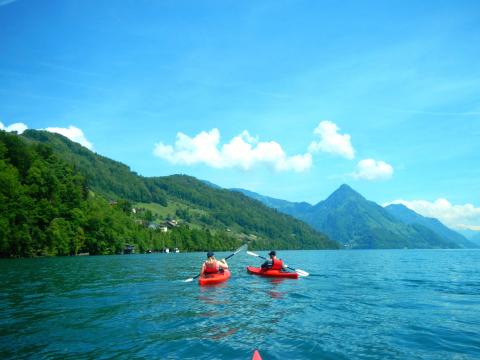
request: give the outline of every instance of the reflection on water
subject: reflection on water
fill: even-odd
[[[11,260],[0,260],[1,281],[0,302],[0,358],[76,358],[249,359],[255,348],[259,348],[264,359],[420,359],[479,358],[480,306],[480,251],[313,251],[281,252],[294,265],[309,271],[312,275],[298,280],[265,278],[248,274],[244,268],[253,261],[244,254],[238,254],[229,261],[233,276],[226,282],[215,286],[200,287],[196,281],[185,283],[184,279],[196,276],[205,254],[158,254],[125,256]]]

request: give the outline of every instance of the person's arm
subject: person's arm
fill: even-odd
[[[270,260],[266,260],[261,266],[261,268],[266,269],[271,267],[272,266],[272,262]]]
[[[201,269],[200,274],[201,276],[204,272],[205,268],[205,263],[203,263]]]
[[[221,259],[223,260],[218,261],[220,266],[225,269],[228,269],[228,265],[225,259]]]

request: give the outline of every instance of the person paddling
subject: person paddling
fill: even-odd
[[[208,274],[212,274],[217,273],[221,271],[223,271],[223,269],[228,269],[228,265],[225,259],[223,259],[219,261],[215,259],[214,254],[213,252],[208,252],[207,255],[207,259],[202,265],[201,272],[199,273],[203,275]]]
[[[287,267],[283,262],[281,259],[277,259],[276,256],[276,251],[273,250],[269,252],[270,259],[264,262],[261,266],[262,269],[267,270],[267,269],[278,270],[282,271]]]

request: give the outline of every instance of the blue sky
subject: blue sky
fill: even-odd
[[[241,187],[282,199],[317,203],[346,182],[366,197],[379,203],[401,200],[424,214],[440,217],[451,225],[480,226],[480,3],[476,1],[345,1],[341,3],[330,1],[63,1],[0,0],[0,127],[8,130],[21,122],[30,128],[60,131],[78,140],[87,139],[94,151],[124,163],[144,176],[184,173],[227,187]]]

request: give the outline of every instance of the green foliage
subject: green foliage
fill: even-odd
[[[337,244],[322,234],[317,232],[304,223],[289,216],[278,212],[238,192],[222,189],[218,189],[208,185],[192,177],[181,175],[174,175],[165,177],[149,178],[147,181],[154,184],[175,200],[188,204],[189,208],[200,210],[198,220],[206,226],[223,229],[230,228],[239,232],[243,232],[253,248],[262,249],[274,248],[295,249],[338,248]],[[187,219],[193,217],[192,212],[180,209],[175,212],[180,218]]]
[[[172,209],[164,218],[175,215],[185,222],[200,228],[206,227],[216,232],[229,230],[239,238],[248,239],[253,247],[264,249],[272,247],[290,249],[338,248],[338,244],[300,221],[271,209],[255,200],[236,192],[210,186],[192,177],[180,175],[148,178],[141,177],[131,171],[127,166],[95,154],[58,134],[52,134],[40,131],[30,130],[24,133],[24,137],[31,140],[51,144],[57,154],[75,166],[85,178],[86,182],[93,191],[112,199],[124,198],[133,202],[154,203],[170,208],[169,204],[183,204]]]
[[[186,176],[173,176],[158,178],[144,178],[130,171],[127,166],[95,154],[58,134],[29,130],[21,136],[0,131],[0,256],[28,257],[35,256],[73,255],[85,252],[92,254],[109,254],[122,253],[127,244],[134,245],[137,251],[158,250],[177,247],[185,251],[227,250],[235,248],[247,240],[253,248],[261,249],[272,248],[296,249],[305,248],[335,248],[339,246],[300,221],[279,213],[239,193],[213,188],[194,178]],[[171,216],[180,220],[182,224],[165,233],[147,226]],[[134,202],[156,204],[137,213],[132,211]],[[159,217],[158,213],[151,210],[157,207],[165,209],[165,216]],[[170,208],[169,203],[178,205]]]

